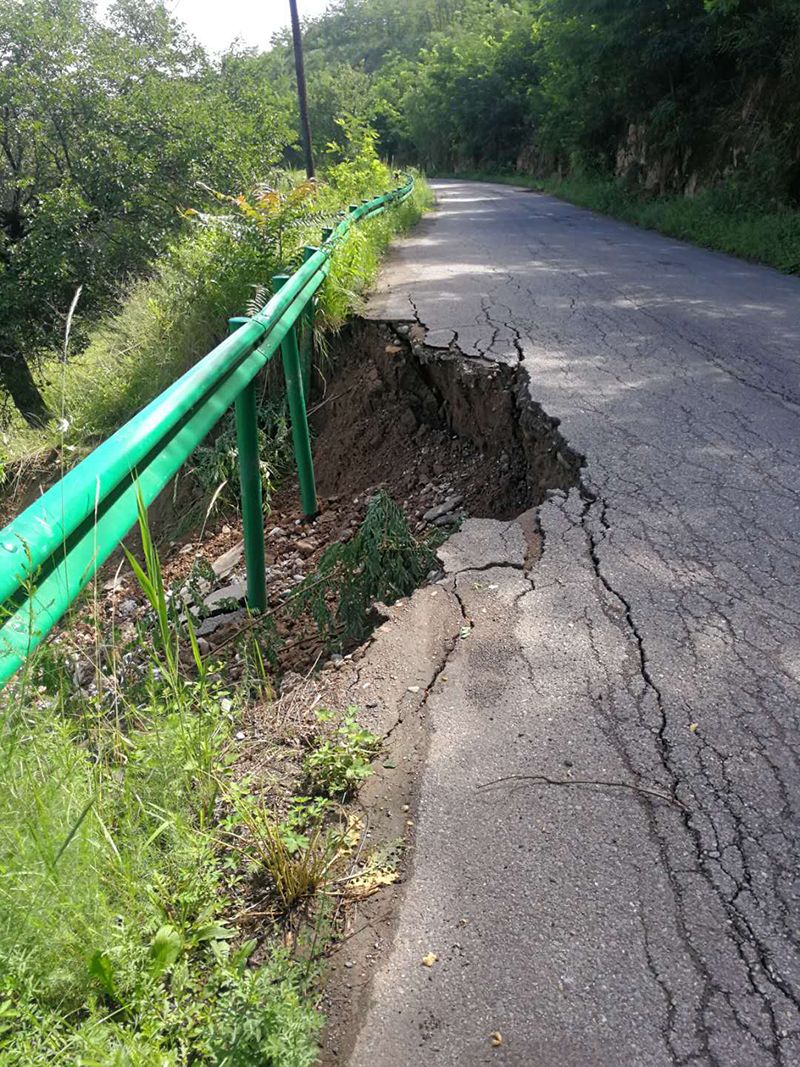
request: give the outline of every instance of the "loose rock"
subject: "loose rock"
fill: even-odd
[[[437,519],[450,513],[462,503],[464,497],[460,494],[456,494],[447,498],[443,503],[432,508],[425,512],[423,516],[424,521],[432,523]]]

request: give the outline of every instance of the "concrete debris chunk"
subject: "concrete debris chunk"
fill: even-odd
[[[245,609],[241,608],[234,611],[220,614],[208,618],[202,621],[196,630],[197,637],[207,637],[225,626],[245,620],[248,614]]]
[[[246,596],[246,583],[242,582],[234,582],[219,589],[215,590],[205,597],[203,603],[208,610],[213,610],[220,607],[227,601],[233,601],[240,602],[244,600]]]
[[[244,547],[243,539],[233,546],[215,560],[211,565],[215,575],[219,578],[227,578],[243,558]]]

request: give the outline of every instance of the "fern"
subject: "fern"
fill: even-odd
[[[359,531],[349,542],[331,545],[322,556],[317,567],[298,588],[294,603],[297,615],[308,611],[327,643],[341,647],[351,641],[362,641],[370,631],[369,612],[376,600],[389,604],[413,591],[435,564],[435,555],[429,545],[414,538],[401,510],[383,490],[372,498]]]

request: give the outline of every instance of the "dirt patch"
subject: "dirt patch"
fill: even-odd
[[[541,502],[547,489],[575,485],[583,460],[566,446],[555,422],[530,400],[525,373],[518,368],[465,357],[453,349],[437,349],[423,344],[420,328],[411,323],[385,324],[358,320],[339,335],[333,347],[333,375],[311,421],[317,434],[314,463],[322,493],[353,493],[384,483],[416,522],[446,491],[463,496],[463,511],[476,517],[511,518]]]

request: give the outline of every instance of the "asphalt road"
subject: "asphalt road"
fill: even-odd
[[[351,1062],[355,1067],[422,1064],[627,1065],[707,1064],[749,1067],[800,1064],[800,1011],[797,725],[800,694],[800,280],[611,221],[550,198],[503,186],[437,182],[439,207],[391,256],[369,310],[375,318],[419,319],[433,344],[456,343],[469,356],[525,362],[533,398],[558,419],[569,446],[586,457],[582,489],[554,495],[540,510],[545,552],[526,576],[514,533],[497,539],[498,524],[470,525],[449,550],[450,583],[475,629],[456,649],[428,703],[433,738],[423,775],[415,856],[392,947],[380,964]]]

